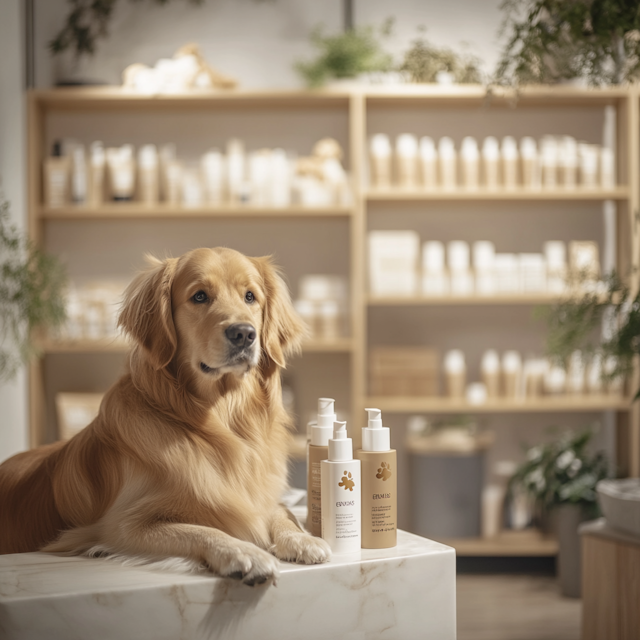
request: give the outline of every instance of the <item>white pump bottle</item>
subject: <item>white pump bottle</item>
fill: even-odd
[[[358,552],[361,548],[361,484],[360,461],[353,459],[352,440],[347,437],[346,422],[335,421],[334,425],[333,438],[329,440],[328,459],[321,462],[322,495],[322,537],[336,554]]]
[[[308,511],[306,528],[312,535],[321,536],[322,521],[321,516],[321,461],[327,459],[329,440],[333,434],[333,426],[337,416],[334,412],[334,399],[328,398],[318,398],[318,407],[317,422],[310,424],[310,440],[307,452],[307,497]]]

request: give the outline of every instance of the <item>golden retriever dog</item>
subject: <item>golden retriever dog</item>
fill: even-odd
[[[118,323],[134,341],[127,373],[106,393],[97,418],[74,438],[15,455],[0,466],[0,553],[40,551],[82,554],[102,552],[153,559],[180,557],[200,563],[219,575],[243,580],[248,586],[276,580],[279,559],[308,564],[326,562],[330,556],[328,544],[302,530],[293,516],[278,502],[286,486],[290,420],[281,402],[280,372],[286,357],[298,349],[303,331],[285,285],[268,258],[250,258],[226,248],[193,250],[178,259],[153,260],[150,268],[136,277],[125,292]]]

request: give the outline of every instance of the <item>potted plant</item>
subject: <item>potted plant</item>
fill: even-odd
[[[419,27],[419,35],[412,43],[409,49],[405,52],[403,60],[399,67],[399,71],[411,82],[418,83],[431,83],[435,82],[448,83],[482,83],[482,74],[480,70],[480,60],[473,55],[461,55],[445,47],[438,47],[427,41],[424,35],[425,27]]]
[[[33,340],[34,332],[39,329],[52,329],[60,325],[65,318],[65,304],[63,295],[66,284],[65,270],[58,259],[41,251],[12,225],[9,218],[9,203],[0,195],[0,381],[11,379],[22,364],[38,352]]]
[[[616,380],[624,380],[633,371],[637,357],[640,353],[640,290],[633,295],[630,287],[614,270],[608,277],[596,282],[585,280],[584,276],[579,275],[576,282],[569,284],[576,290],[587,290],[580,295],[571,295],[552,306],[538,309],[537,316],[547,321],[548,332],[546,350],[551,359],[565,368],[573,353],[580,352],[584,360],[592,362],[596,357],[604,364],[601,368],[603,383],[608,384]],[[635,391],[634,401],[640,398],[640,389]]]
[[[389,35],[394,21],[389,18],[379,29],[369,26],[352,28],[335,35],[325,35],[322,27],[315,28],[311,35],[312,44],[319,50],[318,56],[313,61],[297,61],[294,68],[302,75],[308,86],[313,88],[321,86],[330,80],[354,79],[363,74],[392,71],[393,58],[383,50],[380,39]]]
[[[593,85],[619,84],[636,80],[640,75],[640,14],[637,3],[623,0],[583,0],[579,2],[568,2],[560,0],[503,0],[501,8],[506,14],[501,29],[507,40],[496,70],[496,81],[500,84],[515,84],[552,83],[582,79]]]
[[[518,468],[509,483],[509,490],[511,494],[519,488],[532,498],[536,506],[539,520],[548,523],[554,515],[559,544],[558,567],[560,585],[563,596],[580,597],[580,545],[577,530],[581,522],[595,518],[599,515],[595,489],[597,482],[607,477],[608,465],[603,452],[589,453],[588,449],[594,433],[593,429],[586,429],[576,433],[563,433],[549,443],[533,447],[527,451],[525,461]]]

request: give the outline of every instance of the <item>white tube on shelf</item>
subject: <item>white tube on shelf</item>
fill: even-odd
[[[519,155],[516,140],[511,136],[505,136],[502,141],[501,149],[502,169],[502,180],[504,189],[508,191],[516,190],[518,186],[518,169]]]
[[[502,376],[504,397],[513,399],[522,396],[522,360],[519,351],[510,350],[504,353],[502,359]]]
[[[369,147],[370,155],[371,177],[372,187],[376,189],[388,189],[391,184],[391,144],[389,138],[386,134],[375,134],[371,139]]]
[[[443,190],[448,191],[455,191],[457,184],[457,156],[453,140],[449,137],[441,137],[438,143],[438,158],[440,185]]]
[[[500,165],[500,150],[497,138],[489,136],[483,140],[482,152],[484,175],[484,185],[488,190],[495,191],[499,189],[500,185],[499,169]]]
[[[559,151],[556,138],[552,136],[544,136],[541,141],[540,150],[541,178],[543,188],[548,189],[553,189],[557,188],[558,182],[557,175]]]
[[[200,207],[203,203],[203,193],[202,184],[199,171],[194,167],[192,167],[184,171],[182,178],[182,204],[186,207]]]
[[[493,243],[488,241],[478,241],[473,244],[473,262],[475,281],[475,292],[479,295],[492,295],[496,292],[494,270],[495,247]]]
[[[558,147],[558,161],[560,172],[560,183],[563,188],[568,189],[575,189],[577,185],[578,181],[577,175],[578,171],[578,145],[576,139],[570,136],[563,136]]]
[[[485,385],[488,398],[495,398],[500,396],[500,382],[501,370],[499,357],[497,351],[490,349],[483,354],[480,367],[482,380]]]
[[[444,360],[444,367],[446,382],[447,396],[455,398],[461,398],[465,397],[466,385],[466,366],[464,354],[461,350],[456,349],[446,352]]]
[[[212,149],[202,156],[201,163],[201,168],[203,176],[205,200],[210,204],[216,205],[222,203],[224,199],[224,158],[222,153],[217,149]]]
[[[448,277],[445,267],[445,251],[443,243],[436,241],[430,241],[423,244],[422,261],[422,267],[423,271],[422,282],[422,291],[424,295],[431,296],[442,296],[449,293]]]
[[[90,145],[89,175],[88,186],[89,186],[88,201],[89,205],[95,207],[100,205],[104,202],[105,194],[106,160],[105,150],[102,142],[96,141]]]
[[[450,276],[450,286],[451,294],[457,296],[469,296],[473,294],[473,275],[469,267],[470,265],[469,254],[470,252],[468,243],[461,241],[453,241],[448,243],[447,248],[447,259]]]
[[[480,180],[479,176],[480,172],[480,158],[477,141],[472,136],[467,136],[462,141],[460,154],[460,158],[462,169],[462,185],[467,190],[473,191],[479,189]]]
[[[77,204],[83,204],[87,201],[88,189],[88,180],[87,161],[84,144],[73,144],[71,155],[71,197],[73,202]]]
[[[227,161],[227,170],[226,175],[228,200],[233,204],[239,204],[244,200],[243,195],[243,189],[245,182],[245,151],[243,142],[238,139],[230,139],[227,143],[226,147]]]
[[[581,186],[587,189],[596,189],[600,182],[598,174],[599,165],[600,147],[597,145],[582,143],[578,146],[580,162]]]
[[[547,361],[547,366],[543,382],[545,393],[552,395],[560,395],[564,393],[566,389],[566,377],[567,379],[566,371],[558,365]]]
[[[520,143],[520,151],[522,170],[522,181],[524,189],[536,190],[540,188],[540,179],[539,160],[536,141],[530,137],[523,137]]]
[[[416,137],[411,134],[401,134],[396,138],[395,156],[397,183],[401,188],[410,189],[415,189],[417,185],[418,153],[418,142]]]
[[[142,145],[138,152],[138,192],[139,200],[144,204],[148,206],[154,206],[159,202],[160,192],[159,181],[159,162],[157,148],[152,144]]]
[[[425,136],[419,140],[419,156],[420,174],[423,188],[430,191],[436,189],[438,184],[437,175],[437,153],[434,141],[431,137]]]

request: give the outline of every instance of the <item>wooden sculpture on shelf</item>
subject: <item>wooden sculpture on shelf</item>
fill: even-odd
[[[178,49],[172,59],[160,59],[153,68],[140,63],[130,64],[123,72],[123,87],[133,89],[146,94],[171,93],[179,93],[193,89],[234,89],[238,84],[236,80],[222,74],[209,65],[203,56],[197,44],[189,43]]]

